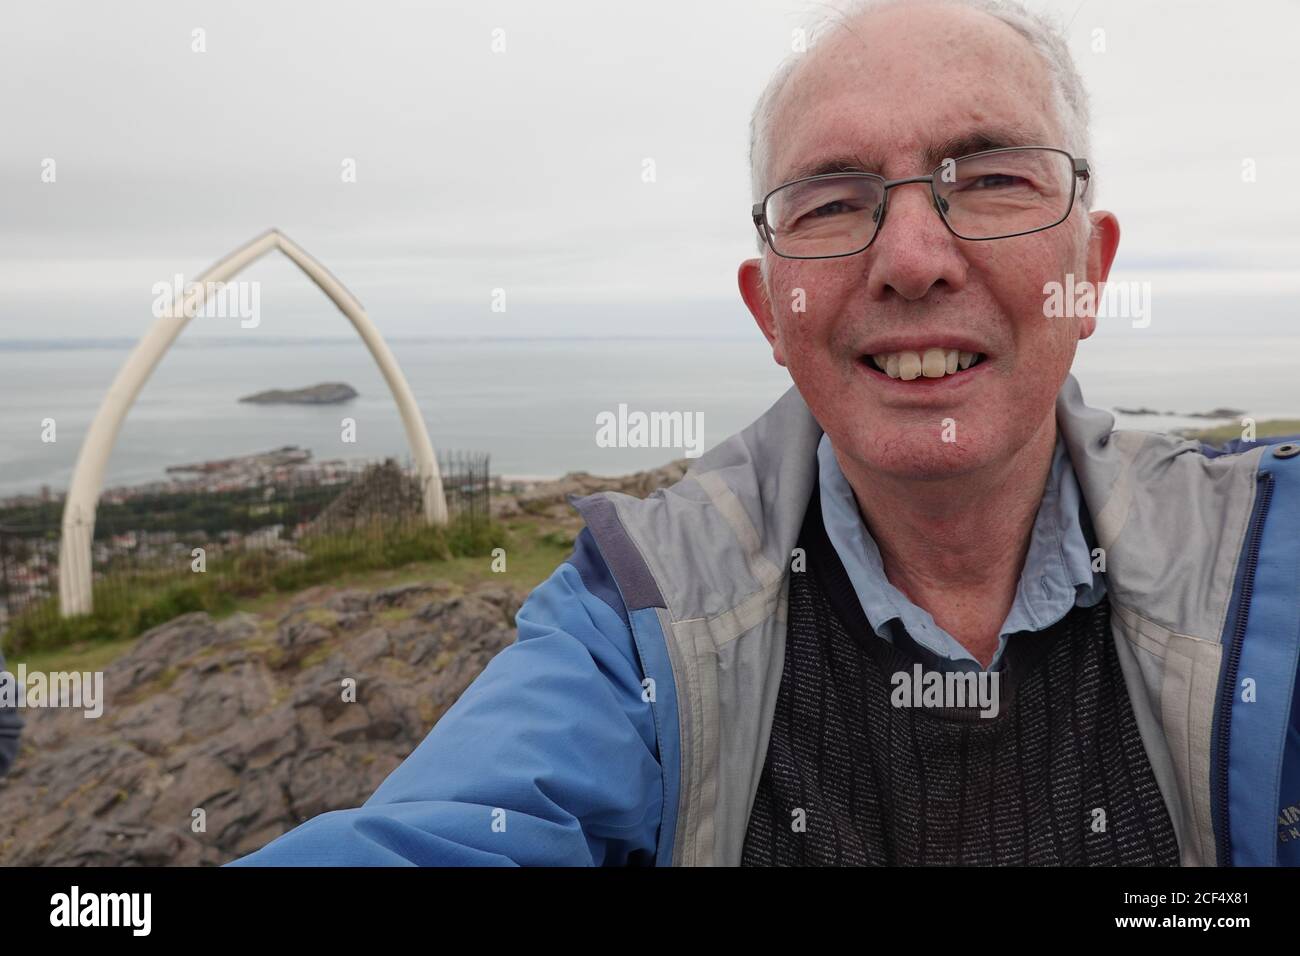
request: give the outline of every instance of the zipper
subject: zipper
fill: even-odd
[[[1216,794],[1217,819],[1219,823],[1217,838],[1217,857],[1220,867],[1232,866],[1228,799],[1230,730],[1233,704],[1236,692],[1237,678],[1248,619],[1264,524],[1271,500],[1273,488],[1273,475],[1263,471],[1256,478],[1262,485],[1258,493],[1255,511],[1249,531],[1239,599],[1220,691],[1216,754],[1216,775],[1218,786]]]

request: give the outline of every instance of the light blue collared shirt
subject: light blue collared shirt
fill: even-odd
[[[1032,530],[1028,549],[1013,604],[1001,628],[998,645],[989,669],[999,670],[1008,636],[1020,631],[1040,631],[1059,621],[1075,606],[1094,606],[1105,594],[1104,575],[1092,571],[1092,553],[1082,527],[1080,490],[1062,440],[1058,437],[1051,468]],[[837,461],[828,436],[823,434],[818,449],[820,500],[826,532],[847,573],[872,629],[882,638],[898,645],[908,644],[934,669],[979,670],[979,662],[955,639],[936,624],[931,614],[912,602],[886,578],[879,549],[860,516],[854,494]]]

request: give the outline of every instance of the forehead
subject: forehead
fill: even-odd
[[[1009,26],[985,14],[956,5],[924,4],[882,8],[842,26],[816,46],[790,76],[778,99],[769,134],[771,186],[795,178],[798,172],[832,160],[853,158],[859,167],[893,176],[916,174],[943,144],[992,133],[992,140],[1013,139],[1001,145],[1062,145],[1057,119],[1053,114],[1051,78],[1046,64],[1025,38]]]

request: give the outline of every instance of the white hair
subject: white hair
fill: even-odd
[[[1052,84],[1052,103],[1065,140],[1063,147],[1076,157],[1088,157],[1090,148],[1088,95],[1069,50],[1062,30],[1045,17],[1028,9],[1016,0],[930,0],[983,12],[1010,26],[1027,40],[1047,65]],[[795,69],[835,27],[844,26],[874,10],[903,3],[907,0],[853,0],[849,5],[824,18],[807,33],[810,38],[806,52],[791,55],[772,76],[756,104],[750,124],[750,159],[753,202],[759,202],[775,184],[769,181],[772,126],[780,97]],[[1081,199],[1084,209],[1090,208],[1096,182],[1090,182]]]

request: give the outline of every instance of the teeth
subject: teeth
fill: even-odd
[[[933,347],[918,351],[907,350],[894,353],[883,353],[871,356],[872,363],[892,378],[910,381],[919,377],[938,378],[969,368],[980,354]]]
[[[898,354],[899,377],[906,382],[918,378],[922,373],[922,360],[915,351],[905,351]]]
[[[940,378],[946,374],[946,357],[943,350],[936,348],[932,348],[925,351],[922,358],[922,374],[928,378]]]

